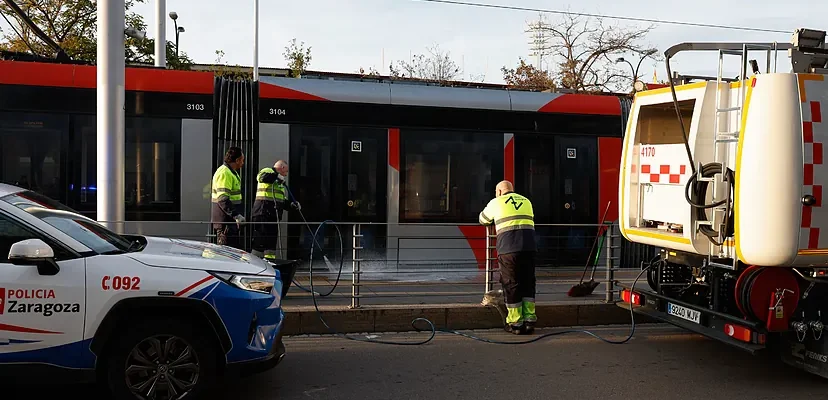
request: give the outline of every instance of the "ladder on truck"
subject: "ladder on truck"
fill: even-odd
[[[722,172],[710,178],[701,177],[701,162],[696,162],[697,181],[712,182],[713,188],[712,203],[722,202],[722,204],[708,208],[713,211],[707,220],[695,221],[695,233],[703,226],[718,227],[717,244],[710,240],[708,246],[707,265],[729,269],[737,269],[738,259],[734,250],[724,251],[728,247],[727,240],[733,240],[732,236],[726,235],[728,221],[726,217],[731,210],[732,197],[728,184],[723,180],[729,167],[730,153],[737,144],[741,134],[739,127],[745,101],[748,70],[748,64],[750,63],[754,74],[760,73],[758,65],[755,60],[749,60],[749,51],[767,51],[765,73],[775,73],[777,69],[777,56],[779,50],[790,49],[791,45],[777,42],[763,43],[706,43],[682,43],[671,47],[665,53],[668,72],[671,76],[669,59],[681,51],[718,51],[718,66],[716,80],[716,95],[713,134],[713,163],[723,165]],[[724,78],[724,59],[726,55],[740,57],[740,75],[735,79]],[[734,106],[732,99],[730,85],[734,80],[740,82],[738,95]],[[726,189],[724,196],[718,195],[723,184]],[[726,264],[717,261],[731,258],[732,263]],[[712,80],[712,78],[694,77],[698,79]],[[722,101],[727,101],[723,108]],[[672,81],[671,86],[676,84]]]

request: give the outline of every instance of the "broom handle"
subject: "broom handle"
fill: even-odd
[[[590,281],[594,281],[594,278],[597,267],[598,260],[602,251],[603,247],[604,240],[606,236],[606,232],[605,230],[605,234],[601,236],[599,241],[599,245],[595,258],[593,262],[593,268],[591,274]]]
[[[583,283],[583,280],[589,267],[590,262],[592,259],[592,254],[598,241],[601,236],[601,229],[604,226],[601,225],[598,230],[595,238],[592,244],[591,250],[586,262],[586,264],[579,283]],[[603,221],[605,221],[612,202],[609,200],[607,207],[603,216],[600,222],[603,224]]]

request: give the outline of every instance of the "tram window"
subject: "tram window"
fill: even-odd
[[[128,220],[180,220],[180,181],[181,123],[180,119],[135,117],[127,117],[125,127],[125,208]],[[80,137],[81,145],[80,157],[79,208],[85,211],[94,211],[96,202],[97,160],[96,126],[94,116],[77,120],[76,135]]]
[[[445,131],[429,131],[402,129],[401,134],[401,222],[433,221],[471,223],[477,222],[479,213],[493,196],[495,186],[503,177],[503,135],[499,133],[488,133]]]
[[[68,134],[69,123],[68,114],[59,114],[0,112],[0,178],[0,182],[14,185],[37,192],[58,201],[65,202],[65,192],[61,183],[63,167],[62,146]]]

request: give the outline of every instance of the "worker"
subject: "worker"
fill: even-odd
[[[240,224],[246,220],[243,215],[241,179],[239,172],[244,164],[244,155],[239,147],[230,147],[225,154],[223,164],[215,171],[212,181],[212,192],[211,196],[212,202],[211,217],[218,244],[241,249],[240,234]]]
[[[516,334],[531,333],[537,321],[535,310],[535,299],[536,283],[534,262],[537,249],[535,239],[533,206],[528,198],[514,192],[512,183],[504,180],[496,185],[496,195],[479,215],[479,222],[483,225],[494,225],[496,233],[496,248],[500,274],[500,281],[503,289],[507,311],[505,331]]]
[[[279,233],[279,225],[285,208],[286,198],[290,198],[292,207],[301,211],[301,205],[291,197],[285,183],[289,171],[287,162],[283,160],[278,160],[273,167],[265,167],[257,174],[257,188],[250,221],[255,222],[253,236],[253,254],[264,259],[276,259],[276,249],[278,245]]]

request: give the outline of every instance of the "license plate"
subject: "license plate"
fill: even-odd
[[[700,312],[678,305],[670,303],[667,303],[667,310],[668,314],[699,324],[700,322]]]

